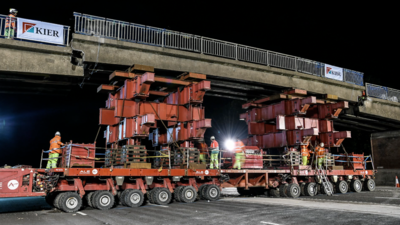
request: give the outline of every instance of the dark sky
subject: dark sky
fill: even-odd
[[[7,14],[10,7],[18,9],[20,17],[73,26],[73,11],[152,26],[204,36],[294,55],[366,73],[364,81],[400,89],[394,53],[398,50],[397,40],[398,20],[395,7],[390,5],[356,4],[340,4],[332,2],[328,4],[294,3],[285,1],[280,4],[274,3],[242,2],[232,1],[221,4],[216,2],[188,1],[173,4],[169,1],[159,3],[150,1],[146,4],[136,1],[110,1],[106,2],[96,1],[91,2],[81,1],[46,1],[27,3],[9,1],[10,5],[4,4],[1,14]],[[0,132],[0,164],[29,164],[37,166],[40,159],[40,150],[48,148],[48,143],[55,131],[61,130],[63,141],[71,140],[88,143],[93,141],[98,128],[98,108],[104,107],[105,96],[90,99],[86,98],[44,96],[0,95],[0,119],[6,118],[7,124]],[[238,117],[241,102],[206,98],[206,116],[215,119],[213,130],[208,131],[206,137],[213,135],[226,137],[220,133],[225,129],[222,122],[214,118],[216,110],[222,110],[218,115],[230,115],[227,121]],[[98,141],[104,141],[102,132]]]

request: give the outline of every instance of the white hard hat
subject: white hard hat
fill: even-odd
[[[322,141],[320,144],[321,147],[324,147],[324,143]]]
[[[58,130],[55,134],[55,136],[60,136],[60,132]]]
[[[18,11],[16,9],[12,8],[10,8],[9,12],[12,13],[18,13]]]
[[[211,136],[210,140],[215,140],[215,137],[213,136]]]

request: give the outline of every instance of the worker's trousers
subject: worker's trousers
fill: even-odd
[[[213,169],[214,167],[214,163],[215,165],[217,170],[219,168],[218,155],[218,153],[212,153],[211,156],[210,169]]]
[[[318,164],[318,166],[322,166],[323,162],[325,161],[325,157],[319,157],[318,160],[315,161],[315,164],[319,163]]]
[[[15,38],[14,37],[15,32],[13,28],[6,28],[5,30],[5,34],[4,34],[6,39],[10,38],[11,39]]]
[[[49,158],[46,168],[57,168],[57,163],[59,155],[59,153],[50,153],[49,156]]]
[[[244,159],[245,157],[244,153],[236,153],[235,156],[236,160],[234,165],[233,168],[236,168],[240,170],[241,169],[241,165],[244,163]]]
[[[206,154],[204,153],[200,153],[200,159],[199,157],[201,164],[206,164]]]
[[[302,156],[302,165],[306,165],[310,162],[308,162],[308,157],[306,156]]]

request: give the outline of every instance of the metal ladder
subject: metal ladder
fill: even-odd
[[[317,163],[316,168],[317,176],[321,181],[323,185],[325,191],[328,196],[332,196],[333,194],[333,190],[331,190],[331,186],[327,183],[329,183],[329,181],[327,177],[325,171],[327,171],[323,169],[322,166],[318,166],[318,164]]]

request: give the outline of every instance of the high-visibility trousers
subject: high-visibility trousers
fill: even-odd
[[[14,38],[15,30],[13,28],[9,27],[5,29],[5,37],[6,39],[10,38],[10,39]]]
[[[201,164],[206,164],[206,154],[204,153],[200,153],[200,157],[199,157]]]
[[[316,164],[318,163],[318,166],[322,166],[322,164],[325,160],[325,157],[319,157],[321,158],[317,158],[319,159],[315,161],[315,165]]]
[[[218,155],[218,153],[212,153],[211,156],[210,169],[213,169],[214,167],[214,163],[215,165],[217,170],[219,168]]]
[[[46,168],[57,168],[57,163],[59,155],[59,153],[50,153],[49,156],[49,158]]]
[[[240,170],[241,169],[241,165],[244,163],[245,155],[244,153],[236,153],[235,156],[236,160],[234,165],[233,168],[236,168]]]
[[[306,165],[310,162],[308,162],[308,157],[306,156],[302,156],[302,165]]]

